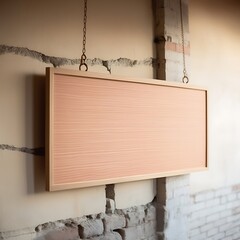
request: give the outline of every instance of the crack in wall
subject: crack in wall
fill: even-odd
[[[63,57],[59,57],[51,56],[45,54],[25,47],[20,47],[4,45],[0,45],[0,55],[9,54],[13,54],[32,58],[41,62],[43,62],[47,64],[52,64],[54,68],[55,67],[59,67],[67,65],[75,65],[80,64],[80,59],[78,58],[72,59]],[[117,66],[132,67],[140,65],[149,66],[154,66],[156,61],[155,59],[151,57],[143,59],[144,60],[137,60],[121,57],[117,59],[104,60],[100,58],[87,59],[87,61],[86,61],[89,66],[93,66],[98,65],[105,67],[110,74],[111,72],[111,67],[113,66]]]
[[[25,153],[39,156],[44,156],[44,152],[45,152],[43,147],[35,148],[20,147],[16,147],[12,145],[4,144],[0,144],[0,150],[3,150],[16,151]]]

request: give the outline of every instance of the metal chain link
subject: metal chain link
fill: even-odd
[[[83,70],[81,69],[84,65],[85,68],[85,71],[88,71],[88,66],[86,62],[87,59],[86,54],[86,33],[87,27],[86,29],[87,19],[87,0],[84,0],[84,12],[83,25],[84,23],[83,28],[83,32],[82,53],[80,63],[79,70]]]
[[[185,41],[183,21],[183,15],[182,4],[182,0],[180,0],[180,13],[181,27],[181,31],[182,43],[182,47],[183,63],[183,75],[182,82],[187,84],[189,81],[189,79],[187,75],[186,65],[185,54]]]

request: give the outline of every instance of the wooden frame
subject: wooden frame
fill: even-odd
[[[188,173],[195,171],[207,169],[207,90],[183,84],[171,83],[159,80],[147,79],[138,79],[121,77],[63,69],[47,68],[46,115],[46,159],[47,189],[51,191],[100,185],[170,176]]]

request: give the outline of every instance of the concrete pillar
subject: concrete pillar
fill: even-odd
[[[183,75],[183,65],[182,42],[180,8],[180,0],[153,0],[153,5],[155,24],[155,37],[157,62],[156,75],[158,79],[169,81],[174,81],[181,82]],[[157,179],[157,204],[158,232],[159,240],[186,240],[190,238],[188,236],[189,232],[188,224],[189,214],[188,210],[190,204],[189,181],[189,176],[187,175]],[[184,35],[185,40],[184,43],[184,47],[186,55],[186,65],[188,68],[188,58],[190,50],[188,19],[188,4],[187,0],[182,0]]]
[[[153,8],[155,27],[155,36],[154,40],[156,44],[156,52],[157,64],[156,73],[157,79],[165,80],[170,81],[181,81],[183,72],[183,66],[182,43],[181,27],[180,14],[180,0],[153,0]],[[188,67],[189,56],[190,52],[189,32],[188,17],[188,4],[187,0],[182,0],[183,19],[184,29],[184,50],[185,48],[187,67]]]

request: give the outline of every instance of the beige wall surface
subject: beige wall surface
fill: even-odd
[[[189,67],[191,84],[209,88],[209,171],[191,174],[190,180],[193,192],[232,184],[240,182],[239,168],[240,108],[240,70],[239,66],[240,46],[240,29],[238,25],[240,20],[240,9],[238,1],[207,1],[189,0],[191,55],[191,63]],[[105,211],[105,186],[49,193],[44,190],[45,181],[44,170],[44,157],[16,151],[0,150],[0,232],[27,227],[50,221]],[[52,56],[74,59],[80,57],[82,41],[82,1],[73,0],[69,2],[61,0],[46,1],[14,0],[2,0],[0,11],[0,46],[5,45],[23,47]],[[24,52],[0,54],[0,143],[19,147],[36,148],[44,146],[44,78],[45,67],[52,66],[37,59],[37,53],[31,52],[34,57],[24,57]],[[136,60],[143,60],[153,56],[153,37],[151,1],[147,0],[116,1],[106,0],[90,0],[88,10],[87,53],[88,58],[100,58],[106,60],[124,57]],[[116,184],[116,204],[118,208],[123,208],[146,203],[152,200],[155,194],[154,180],[120,184]],[[153,74],[153,67],[141,65],[132,68],[121,65],[113,65],[112,74],[151,78]],[[102,66],[90,66],[89,71],[107,73],[106,68]],[[78,69],[78,65],[70,65],[64,67]]]
[[[240,53],[240,30],[239,26],[240,18],[240,2],[236,0],[224,1],[220,1],[214,0],[210,1],[204,0],[202,1],[194,0],[189,1],[191,48],[191,82],[195,84],[207,87],[209,91],[209,140],[208,144],[209,148],[209,171],[202,173],[191,174],[191,186],[193,192],[235,184],[240,182],[240,176],[239,172],[240,166],[240,149],[239,145],[240,131],[240,69],[239,65]]]
[[[105,186],[49,193],[44,190],[45,180],[44,157],[25,153],[18,151],[0,150],[0,231],[14,230],[37,225],[46,222],[105,211]],[[8,1],[4,0],[1,4],[0,13],[0,46],[2,50],[4,45],[27,48],[49,56],[62,57],[73,59],[80,57],[82,45],[82,19],[83,1],[75,0],[71,1],[57,0],[50,1],[12,0]],[[41,61],[47,59],[42,55],[30,51],[32,57],[25,56],[27,49],[20,50],[12,48],[17,54],[12,53],[0,54],[0,144],[5,144],[17,147],[38,148],[44,146],[44,97],[45,67],[53,65]],[[106,0],[90,0],[88,8],[87,39],[87,58],[100,58],[105,60],[116,59],[121,57],[139,61],[153,57],[153,35],[151,1],[147,0],[116,1]],[[155,195],[154,181],[150,180],[116,185],[116,204],[118,208],[144,204],[151,201]],[[139,66],[131,67],[121,65],[112,67],[112,74],[152,78],[153,74],[153,67],[139,63]],[[89,71],[108,73],[104,66],[89,66]],[[69,65],[64,67],[78,70],[78,65]]]

